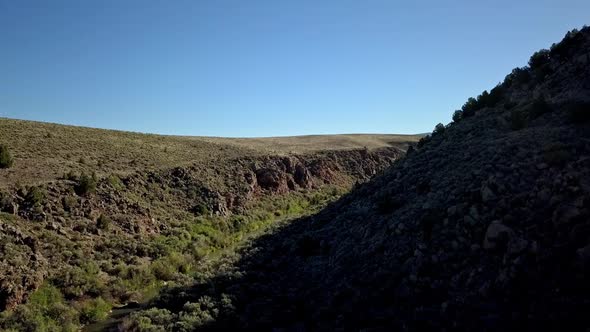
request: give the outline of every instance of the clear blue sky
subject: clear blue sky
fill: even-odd
[[[514,67],[525,65],[533,52],[560,40],[567,31],[590,23],[590,0],[456,1],[298,0],[294,1],[196,0],[153,1],[115,0],[88,1],[72,0],[0,0],[0,116],[97,127],[169,134],[231,136],[261,136],[336,133],[414,133],[431,131],[437,122],[449,122],[452,111],[460,107],[466,99],[494,86]]]

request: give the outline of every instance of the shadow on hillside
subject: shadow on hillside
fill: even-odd
[[[367,243],[358,242],[348,248],[349,252],[334,249],[331,244],[351,241],[355,234],[344,232],[333,232],[333,227],[338,227],[338,216],[356,195],[352,192],[313,216],[299,219],[254,240],[242,253],[241,258],[222,274],[191,287],[170,290],[153,303],[154,307],[167,309],[174,313],[187,312],[204,322],[209,315],[217,317],[205,325],[203,330],[302,331],[329,330],[383,331],[394,330],[466,330],[481,329],[486,330],[523,329],[552,330],[562,326],[575,327],[586,326],[587,319],[579,320],[588,303],[574,308],[565,298],[562,308],[551,299],[543,308],[533,308],[539,313],[551,313],[551,317],[531,319],[525,315],[530,305],[529,301],[542,302],[536,286],[520,284],[511,289],[510,303],[500,296],[491,296],[484,300],[478,297],[465,298],[451,293],[446,285],[436,289],[420,290],[407,283],[407,264],[378,253],[384,259],[372,268],[362,268],[357,253],[367,247]],[[199,303],[187,309],[186,302]],[[453,299],[453,305],[444,306],[449,299]]]
[[[374,322],[376,313],[354,311],[362,302],[370,301],[365,305],[374,307],[387,305],[389,296],[385,292],[382,299],[366,298],[358,286],[358,282],[366,277],[358,271],[347,271],[335,268],[331,262],[331,254],[330,242],[346,240],[335,238],[325,241],[320,234],[323,225],[333,218],[349,197],[345,196],[314,216],[297,219],[281,227],[272,233],[264,235],[252,241],[251,245],[241,252],[242,256],[232,269],[203,283],[197,284],[189,289],[175,289],[164,295],[154,305],[177,313],[181,311],[186,302],[196,302],[207,297],[215,304],[214,309],[220,310],[219,317],[212,323],[206,325],[205,330],[253,330],[260,331],[273,330],[300,331],[319,328],[328,329],[339,327],[347,329],[356,326],[370,327],[369,320]],[[223,298],[232,298],[232,308],[224,307]],[[334,280],[336,284],[330,286],[328,280]],[[389,312],[383,319],[390,320]],[[202,305],[201,309],[206,310],[207,305]]]
[[[262,331],[279,330],[292,331],[350,329],[385,327],[403,328],[409,314],[405,308],[414,309],[413,305],[423,299],[419,293],[412,300],[402,294],[403,301],[397,300],[395,295],[405,291],[397,289],[398,266],[385,263],[380,271],[370,270],[360,271],[348,270],[346,265],[337,267],[334,262],[334,256],[347,253],[334,253],[330,244],[351,240],[338,232],[329,232],[324,229],[354,196],[349,194],[330,205],[316,215],[295,220],[281,227],[271,234],[266,234],[254,240],[243,252],[238,262],[233,264],[233,269],[188,289],[184,288],[169,291],[154,303],[155,307],[168,309],[174,313],[182,312],[186,302],[202,302],[201,310],[219,310],[219,315],[215,321],[206,325],[205,330],[251,330]],[[224,306],[224,298],[231,298],[232,306]],[[356,251],[360,248],[349,248]]]

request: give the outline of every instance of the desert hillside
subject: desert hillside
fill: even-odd
[[[113,131],[7,119],[0,119],[0,142],[2,146],[0,178],[0,329],[23,331],[76,331],[85,326],[93,331],[116,325],[115,313],[146,304],[164,289],[191,285],[217,271],[221,256],[234,251],[246,241],[281,223],[312,213],[339,197],[353,186],[366,181],[390,165],[404,154],[407,147],[418,140],[418,136],[378,135],[353,135],[243,139],[165,136]]]
[[[251,242],[238,257],[228,258],[228,264],[212,277],[191,287],[171,289],[152,302],[150,308],[130,315],[118,328],[131,331],[154,328],[183,332],[187,326],[206,330],[299,331],[336,330],[373,331],[474,330],[495,331],[518,330],[587,330],[590,325],[590,288],[588,282],[590,260],[590,27],[567,34],[561,42],[534,54],[527,67],[514,69],[501,84],[468,101],[448,125],[437,125],[435,131],[384,172],[316,214],[299,219]]]
[[[15,160],[15,167],[0,171],[0,187],[5,187],[16,183],[27,184],[55,180],[70,172],[83,172],[107,175],[113,172],[124,175],[138,171],[155,170],[197,164],[206,167],[221,166],[239,157],[258,157],[268,155],[290,155],[334,150],[367,149],[395,147],[405,150],[409,144],[416,142],[421,137],[409,135],[374,135],[368,134],[346,135],[324,135],[268,138],[230,138],[175,136],[168,136],[127,132],[79,127],[37,122],[0,118],[0,142],[10,148]]]

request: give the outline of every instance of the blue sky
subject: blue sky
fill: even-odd
[[[568,30],[589,24],[590,0],[461,1],[301,0],[294,1],[194,0],[154,1],[150,0],[52,1],[0,0],[0,116],[106,128],[168,134],[230,136],[265,136],[340,133],[415,133],[431,131],[437,122],[448,123],[453,110],[459,108],[466,99],[494,86],[514,67],[525,65],[533,52],[560,40]]]

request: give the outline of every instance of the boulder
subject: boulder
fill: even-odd
[[[488,226],[483,243],[483,249],[490,250],[497,249],[501,247],[506,245],[514,235],[513,230],[499,221],[494,221]]]

